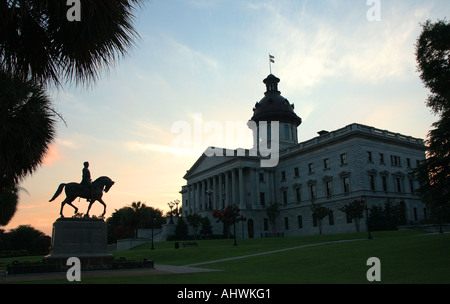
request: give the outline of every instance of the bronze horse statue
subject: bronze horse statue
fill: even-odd
[[[101,198],[102,198],[103,190],[106,194],[115,182],[108,177],[103,176],[96,179],[92,184],[92,191],[84,185],[75,182],[71,183],[61,183],[53,197],[49,201],[51,202],[57,198],[61,194],[63,189],[65,188],[66,197],[63,202],[62,200],[60,214],[63,218],[63,208],[65,204],[69,204],[71,206],[75,209],[75,215],[78,211],[78,208],[71,203],[78,197],[84,198],[90,200],[86,215],[84,216],[89,217],[89,212],[93,203],[96,201],[100,202],[104,206],[104,210],[102,216],[104,216],[106,211],[106,205]],[[93,196],[91,198],[91,191]]]

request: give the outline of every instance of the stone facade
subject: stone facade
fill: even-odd
[[[219,234],[223,233],[222,223],[216,224],[212,216],[212,211],[224,209],[227,205],[236,204],[248,221],[236,225],[237,237],[263,237],[274,233],[286,235],[300,235],[317,234],[319,231],[310,208],[312,202],[322,204],[333,210],[332,214],[323,220],[323,233],[338,233],[355,231],[354,223],[347,221],[346,214],[338,209],[354,200],[365,200],[369,207],[373,205],[382,205],[389,200],[395,203],[401,203],[405,211],[406,224],[415,223],[427,217],[425,205],[412,193],[418,185],[407,173],[425,158],[425,148],[423,140],[355,123],[331,132],[321,131],[319,136],[301,143],[294,142],[289,146],[284,145],[279,152],[278,166],[262,168],[260,164],[261,156],[253,156],[250,150],[223,153],[224,156],[201,156],[184,177],[188,183],[181,190],[183,216],[194,213],[209,217],[213,225],[213,233]],[[280,204],[280,213],[273,228],[270,224],[265,209],[272,203]],[[284,130],[291,130],[299,125],[298,121],[280,129],[280,139]],[[365,229],[365,219],[361,223],[361,229]]]

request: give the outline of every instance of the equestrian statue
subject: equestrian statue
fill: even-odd
[[[88,168],[90,163],[84,162],[84,167],[82,171],[82,183],[76,183],[75,182],[69,183],[61,183],[53,197],[49,201],[51,202],[57,198],[62,192],[65,187],[66,198],[62,201],[61,205],[60,214],[63,218],[63,208],[65,204],[69,204],[71,206],[75,209],[75,215],[78,211],[78,208],[71,203],[78,197],[86,199],[89,203],[89,205],[85,217],[89,217],[89,212],[93,203],[96,201],[100,202],[104,206],[104,210],[102,214],[102,218],[106,212],[106,204],[102,201],[103,190],[106,194],[115,182],[106,176],[99,177],[95,181],[91,182],[90,173]]]

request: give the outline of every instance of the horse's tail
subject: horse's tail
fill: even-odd
[[[66,185],[67,184],[64,183],[60,184],[56,192],[53,197],[48,201],[51,202],[57,198],[62,192],[64,188]]]

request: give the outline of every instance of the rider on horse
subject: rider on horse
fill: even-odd
[[[88,168],[89,167],[89,163],[87,161],[85,162],[84,163],[84,167],[82,170],[82,180],[80,184],[81,185],[83,185],[89,187],[89,198],[86,200],[89,202],[93,201],[92,200],[92,191],[93,193],[91,177],[90,172]]]

